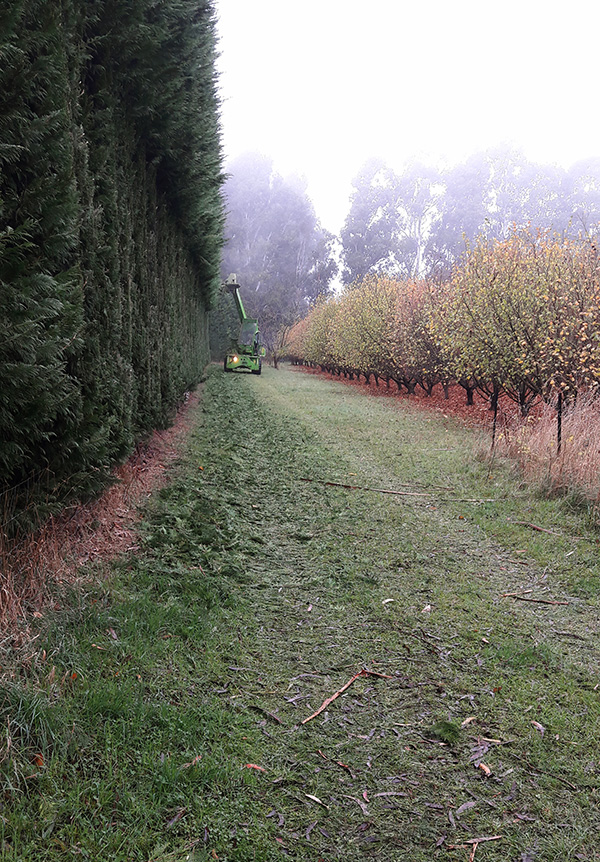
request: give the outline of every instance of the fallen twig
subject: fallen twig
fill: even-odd
[[[387,675],[373,671],[363,669],[358,672],[343,686],[330,697],[326,699],[316,711],[311,715],[303,720],[300,724],[304,724],[316,717],[323,711],[336,699],[352,685],[359,677],[366,676],[377,676],[375,677],[390,679],[391,677]]]
[[[515,595],[512,597],[516,600],[519,600],[528,602],[541,603],[551,605],[569,605],[569,601],[561,601],[541,599],[537,599],[529,597]]]
[[[275,714],[256,704],[249,704],[248,707],[260,713],[266,717],[279,724],[283,724],[282,720]]]
[[[405,496],[419,496],[428,497],[433,496],[429,493],[412,491],[398,491],[354,485],[330,481],[299,477],[301,482],[302,481],[322,484],[326,486],[340,487],[350,490],[356,490],[369,491],[386,494]]]
[[[575,792],[580,792],[584,786],[582,785],[578,787],[555,773],[544,770],[532,764],[523,757],[521,757],[513,752],[511,756],[520,762],[525,764],[533,773],[545,775],[558,781],[568,787]]]
[[[566,539],[572,539],[581,540],[585,538],[580,536],[568,536],[563,533],[558,532],[544,528],[530,522],[518,521],[512,521],[513,524],[523,525],[532,529],[532,530],[544,533]]]
[[[460,844],[446,845],[448,849],[459,849],[463,848],[468,845],[477,845],[481,843],[492,841],[499,840],[504,837],[500,835],[496,835],[494,836],[481,837],[469,839],[465,839],[465,841]]]
[[[354,485],[326,480],[322,480],[303,477],[299,477],[300,481],[312,483],[318,483],[327,486],[339,487],[350,490],[356,490],[367,491],[398,496],[407,496],[434,497],[431,493],[426,492],[408,491],[403,491],[375,488],[371,487]],[[446,499],[434,498],[438,502],[451,502],[472,503],[495,502],[495,499],[466,499],[452,498]]]
[[[533,592],[533,589],[527,589],[525,590],[524,590],[502,594],[502,597],[516,597]]]
[[[355,776],[348,765],[339,760],[335,760],[328,757],[319,749],[318,753],[323,759],[327,761],[335,764],[346,770],[354,780]]]

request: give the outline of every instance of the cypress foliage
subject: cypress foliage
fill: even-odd
[[[166,425],[185,390],[196,383],[208,359],[207,309],[219,285],[219,260],[222,243],[221,160],[215,73],[214,14],[210,0],[53,0],[0,0],[0,359],[0,508],[19,524],[19,512],[38,510],[42,497],[51,507],[96,491],[107,478],[111,464],[126,456],[143,432]]]

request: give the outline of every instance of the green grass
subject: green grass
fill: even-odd
[[[1,762],[0,860],[279,860],[466,860],[472,850],[471,838],[501,836],[477,847],[476,860],[599,860],[600,704],[597,537],[568,500],[542,500],[528,493],[507,465],[495,464],[492,477],[472,453],[481,445],[480,432],[332,381],[284,369],[257,377],[225,374],[212,368],[193,434],[168,487],[154,496],[143,516],[144,551],[117,564],[103,581],[59,598],[63,608],[42,621],[26,662],[2,668],[11,681],[0,695]],[[361,676],[317,718],[301,723],[363,667],[385,676]],[[324,482],[407,492],[405,496],[338,487]],[[541,604],[502,595],[532,589],[525,597],[569,603]],[[538,524],[561,535],[536,532],[516,521]]]

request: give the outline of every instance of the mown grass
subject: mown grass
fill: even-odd
[[[3,667],[8,681],[0,698],[2,730],[1,860],[275,860],[286,856],[300,860],[559,860],[598,859],[599,719],[597,539],[568,501],[533,498],[504,464],[490,469],[473,457],[478,434],[449,419],[434,417],[332,382],[286,369],[256,378],[211,370],[190,443],[167,488],[154,497],[144,514],[144,553],[125,559],[95,586],[60,597],[61,609],[40,622],[38,638],[24,661]],[[363,667],[384,676],[361,676],[318,717],[301,723]],[[329,485],[325,482],[404,492],[398,496]],[[561,535],[536,532],[517,521],[534,523]],[[476,847],[471,840],[501,835]],[[568,604],[525,602],[523,597]]]

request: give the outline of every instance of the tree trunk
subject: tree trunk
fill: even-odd
[[[494,451],[496,438],[497,422],[498,407],[499,395],[499,387],[495,386],[491,398],[491,408],[493,411],[492,443],[491,446],[492,452]]]

